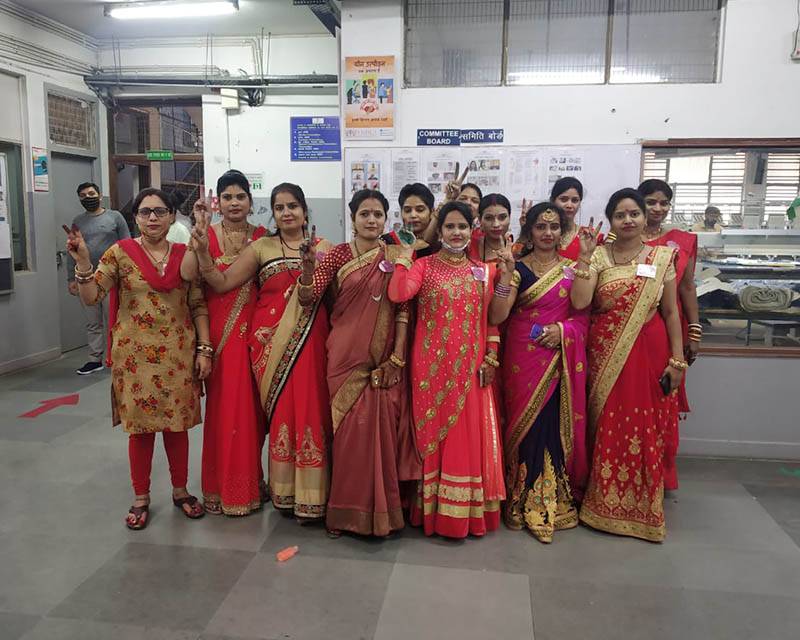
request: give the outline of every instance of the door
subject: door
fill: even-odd
[[[76,192],[77,186],[83,182],[94,181],[93,160],[89,158],[57,154],[53,153],[50,162],[50,176],[55,205],[55,218],[57,243],[55,249],[57,257],[59,290],[61,348],[63,353],[87,345],[87,337],[84,314],[79,299],[69,294],[67,283],[68,260],[65,250],[65,235],[60,225],[71,226],[73,218],[82,211]]]

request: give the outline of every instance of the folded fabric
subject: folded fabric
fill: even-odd
[[[762,311],[781,311],[789,309],[791,305],[793,297],[793,293],[791,289],[780,287],[770,287],[746,286],[739,292],[740,304],[745,311],[755,312]]]

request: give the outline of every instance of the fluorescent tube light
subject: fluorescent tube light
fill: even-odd
[[[182,18],[204,17],[226,15],[235,13],[239,9],[238,0],[222,0],[207,2],[180,0],[163,0],[159,1],[134,2],[106,4],[104,10],[105,16],[120,19],[149,19]]]

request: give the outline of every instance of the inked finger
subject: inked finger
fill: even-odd
[[[467,166],[464,171],[459,180],[459,185],[463,184],[469,172],[469,166]]]

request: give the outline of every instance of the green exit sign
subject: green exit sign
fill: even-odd
[[[167,150],[150,150],[146,152],[146,157],[148,161],[172,161],[174,157],[173,151]]]

